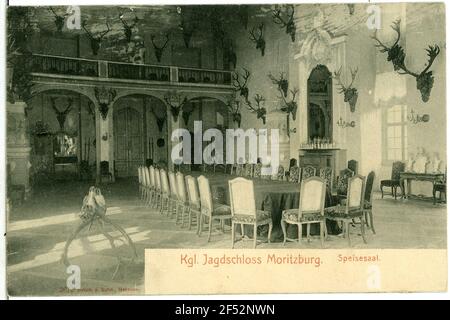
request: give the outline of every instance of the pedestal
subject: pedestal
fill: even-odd
[[[30,183],[30,154],[31,148],[30,146],[26,128],[25,110],[26,104],[23,102],[17,102],[13,104],[7,103],[7,149],[8,183],[8,187],[17,186],[23,186],[25,193],[25,198],[28,196],[31,190]]]

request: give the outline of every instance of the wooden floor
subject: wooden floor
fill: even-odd
[[[231,234],[215,230],[209,244],[205,233],[200,239],[195,233],[175,225],[174,220],[142,205],[138,199],[137,180],[123,180],[113,184],[103,186],[102,190],[106,198],[110,218],[124,227],[136,244],[139,257],[136,262],[121,268],[115,280],[111,279],[117,264],[114,251],[110,247],[106,238],[95,228],[73,243],[70,249],[71,263],[83,266],[83,286],[91,288],[109,288],[114,291],[97,292],[94,294],[136,294],[142,292],[144,268],[143,257],[145,248],[230,248]],[[78,214],[82,199],[89,187],[89,183],[72,182],[74,183],[57,183],[37,189],[31,199],[23,205],[13,208],[7,230],[9,290],[11,295],[54,294],[68,294],[65,290],[67,276],[65,268],[59,260],[67,236],[78,223]],[[414,248],[446,248],[446,232],[447,218],[446,205],[417,200],[395,200],[389,197],[382,199],[376,192],[373,211],[376,231],[375,235],[369,230],[367,236],[368,243],[364,244],[358,233],[360,228],[353,228],[351,232],[353,248],[387,248],[391,249]],[[330,236],[325,243],[325,249],[348,248],[347,241],[337,236]],[[310,243],[287,243],[285,248],[320,249],[320,242],[318,238],[313,238]],[[283,248],[282,243],[262,244],[257,248]],[[237,243],[235,248],[251,248],[252,242]],[[120,246],[119,252],[126,257],[129,253],[127,246]],[[120,288],[127,288],[127,292],[119,292]]]

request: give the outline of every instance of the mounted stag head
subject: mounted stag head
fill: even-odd
[[[131,13],[132,11],[134,15],[134,19],[132,20],[132,24],[128,24],[124,19],[124,13],[119,10],[119,18],[122,23],[125,37],[127,42],[131,42],[132,32],[134,28],[139,21],[139,19],[133,9],[130,9]]]
[[[70,14],[66,13],[63,15],[62,16],[56,13],[52,7],[49,7],[49,11],[50,11],[53,13],[55,21],[54,19],[54,21],[56,28],[58,32],[62,32],[65,22],[65,18]]]
[[[292,99],[288,102],[282,93],[280,99],[281,98],[283,101],[283,105],[280,110],[288,114],[288,118],[290,113],[291,114],[294,121],[296,120],[296,114],[297,108],[296,95],[297,95],[299,91],[296,87],[294,90],[289,90],[292,95]],[[280,94],[282,92],[280,89]]]
[[[94,93],[98,103],[99,103],[99,110],[101,114],[103,120],[106,120],[107,115],[109,110],[109,106],[114,100],[117,94],[115,89],[109,88],[109,90],[104,87],[94,87]]]
[[[273,82],[272,83],[277,85],[279,90],[284,94],[284,97],[287,97],[289,84],[287,78],[285,78],[285,73],[281,71],[280,76],[278,79],[276,78],[271,74],[268,75],[269,79]]]
[[[264,23],[261,23],[258,27],[258,35],[256,35],[257,31],[256,28],[253,28],[250,32],[250,40],[256,44],[256,49],[257,49],[261,50],[261,55],[264,56],[266,43],[264,39]]]
[[[167,113],[166,115],[165,111],[162,117],[157,117],[159,116],[155,113],[154,109],[151,109],[151,111],[155,117],[157,125],[160,133],[161,132],[162,132],[164,124],[167,118]]]
[[[90,40],[91,49],[93,54],[93,55],[97,55],[99,50],[101,46],[101,43],[105,35],[111,31],[111,29],[108,23],[109,22],[106,22],[107,30],[106,30],[102,32],[97,36],[93,36],[90,31],[86,29],[86,21],[83,21],[82,26],[83,29],[88,36]]]
[[[247,84],[249,76],[250,78],[250,73],[247,69],[243,68],[244,72],[244,76],[243,74],[242,77],[244,81],[245,82],[241,84],[240,80],[240,75],[238,72],[234,72],[233,75],[233,85],[235,89],[235,91],[239,91],[240,96],[244,97],[245,100],[248,101],[249,90]]]
[[[262,95],[258,94],[257,93],[254,97],[255,103],[256,103],[256,107],[253,107],[252,103],[250,101],[246,101],[248,108],[251,112],[256,113],[258,119],[262,119],[264,126],[266,123],[266,116],[267,112],[265,107],[261,106],[261,105],[265,100],[265,99]]]
[[[155,42],[155,35],[151,35],[151,40],[155,51],[155,55],[158,62],[161,62],[162,55],[164,50],[166,46],[169,41],[169,34],[166,34],[165,37],[166,37],[165,44],[164,42],[163,46],[157,46],[157,44]]]
[[[352,86],[357,74],[358,70],[358,68],[354,69],[353,71],[350,67],[351,78],[352,78],[351,82],[348,86],[344,85],[341,79],[341,72],[342,66],[338,71],[334,73],[334,77],[337,81],[339,86],[340,86],[339,93],[344,93],[344,102],[348,102],[349,103],[351,112],[354,112],[355,110],[358,97],[358,93],[357,89]]]
[[[177,122],[179,114],[183,107],[188,101],[186,96],[183,97],[182,95],[175,91],[169,91],[165,94],[164,99],[166,103],[170,108],[174,121]]]
[[[197,27],[197,17],[187,17],[186,14],[186,9],[181,9],[183,8],[179,7],[178,6],[177,11],[180,16],[180,22],[179,27],[182,31],[184,43],[186,48],[189,48],[191,39],[194,32]]]
[[[278,8],[274,10],[272,10],[272,16],[274,23],[278,24],[281,28],[285,28],[286,29],[286,33],[290,35],[293,43],[295,40],[296,28],[294,20],[294,16],[295,10],[294,5],[288,5],[286,11],[287,17],[286,21],[282,16],[282,13],[280,8]]]
[[[240,129],[242,116],[240,112],[240,108],[241,106],[240,101],[231,99],[227,102],[227,107],[232,117],[233,122],[237,123]]]
[[[429,58],[426,67],[419,73],[412,72],[405,66],[405,59],[406,55],[402,47],[398,45],[400,38],[400,20],[396,20],[391,27],[397,34],[397,38],[394,44],[390,47],[387,46],[378,39],[376,35],[376,30],[372,38],[377,42],[376,47],[381,48],[379,52],[387,52],[388,54],[387,60],[392,62],[395,70],[400,74],[408,74],[416,78],[416,87],[421,92],[422,102],[428,102],[434,82],[434,78],[431,71],[428,71],[435,59],[440,54],[440,49],[438,45],[430,46],[426,50]]]
[[[60,111],[56,106],[56,97],[52,97],[50,98],[52,107],[56,115],[60,128],[61,131],[64,131],[64,126],[67,116],[71,110],[72,106],[73,100],[72,98],[68,98],[68,104],[64,111]]]

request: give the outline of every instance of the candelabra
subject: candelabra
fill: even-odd
[[[349,122],[345,121],[340,117],[339,121],[337,123],[338,126],[344,128],[349,127],[353,127],[351,128],[355,127],[355,121],[353,121]]]
[[[431,117],[427,114],[420,115],[415,113],[413,109],[411,109],[410,113],[408,116],[408,120],[414,124],[416,124],[422,122],[428,122],[430,118]]]

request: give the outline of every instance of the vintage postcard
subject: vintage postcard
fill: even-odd
[[[447,292],[447,179],[446,14],[444,2],[350,3],[294,3],[179,5],[110,5],[106,5],[14,6],[6,7],[6,167],[6,289],[9,297],[44,296],[164,295],[409,292]]]

